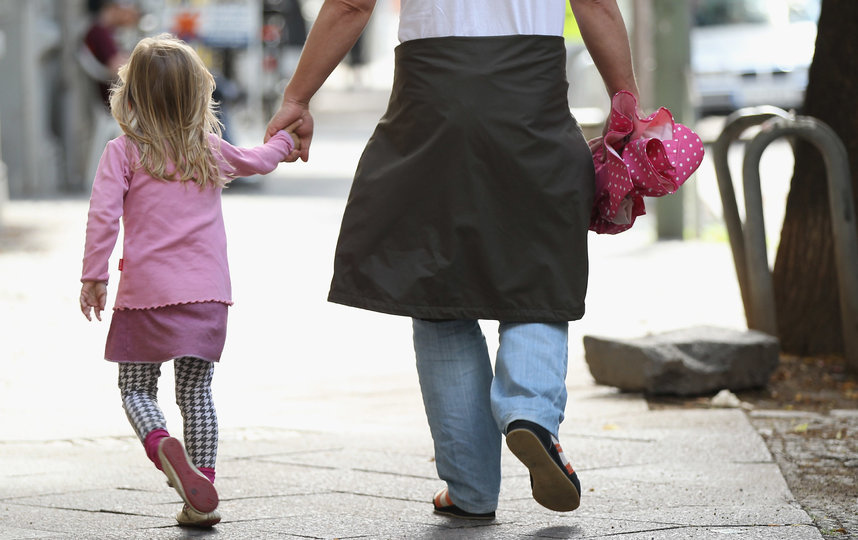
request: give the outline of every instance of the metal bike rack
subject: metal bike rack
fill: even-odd
[[[730,146],[742,136],[747,130],[773,118],[778,117],[786,119],[791,118],[787,111],[774,107],[742,108],[729,116],[721,133],[713,145],[712,153],[723,209],[723,214],[727,230],[747,323],[749,328],[756,329],[751,310],[752,303],[749,297],[748,273],[743,226],[738,210],[732,177],[728,162],[728,153]]]
[[[845,354],[848,366],[858,366],[858,236],[847,152],[842,142],[830,127],[815,118],[799,116],[795,117],[778,108],[766,107],[740,110],[729,117],[726,126],[713,147],[713,158],[724,210],[724,215],[749,328],[777,336],[777,328],[772,277],[768,265],[759,166],[763,152],[772,142],[782,137],[799,137],[813,144],[822,154],[828,178],[828,192],[832,218],[832,231],[839,292]],[[743,165],[743,186],[746,215],[744,227],[740,220],[727,159],[730,144],[749,128],[762,124],[762,130],[747,144]]]

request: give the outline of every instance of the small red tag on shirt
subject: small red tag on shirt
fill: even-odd
[[[119,259],[118,270],[121,271],[123,270],[124,264],[124,259],[120,258],[122,259]]]

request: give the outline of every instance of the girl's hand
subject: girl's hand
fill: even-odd
[[[83,314],[89,321],[92,321],[90,311],[94,309],[97,320],[101,321],[101,312],[105,309],[107,294],[107,283],[99,281],[85,281],[82,285],[80,296],[80,307]]]
[[[299,119],[283,129],[291,138],[294,144],[292,152],[285,158],[285,161],[292,162],[296,160],[300,157],[301,145],[301,138],[295,131],[303,124],[303,119]]]

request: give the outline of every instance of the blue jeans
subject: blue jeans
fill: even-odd
[[[568,353],[568,323],[518,323],[500,322],[499,342],[494,375],[484,336],[477,320],[459,320],[435,322],[413,319],[413,332],[418,374],[428,421],[434,442],[436,466],[440,478],[446,482],[452,501],[465,511],[477,513],[491,512],[497,508],[501,477],[501,435],[512,420],[534,421],[556,435],[563,417],[567,396],[565,383]]]

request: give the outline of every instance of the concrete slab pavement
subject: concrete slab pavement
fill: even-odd
[[[108,322],[89,325],[77,310],[78,280],[87,203],[83,197],[49,201],[11,201],[4,210],[6,226],[0,237],[0,298],[5,312],[0,338],[0,538],[360,538],[700,538],[819,539],[821,535],[795,500],[763,442],[739,410],[650,410],[642,397],[595,385],[586,369],[579,337],[585,333],[626,337],[698,324],[743,327],[742,311],[727,243],[653,243],[645,220],[623,236],[593,238],[588,316],[571,326],[569,404],[560,436],[585,488],[581,509],[565,515],[546,511],[530,498],[526,469],[505,449],[503,459],[504,480],[496,522],[472,523],[432,515],[430,498],[442,485],[434,473],[433,453],[414,371],[409,321],[325,303],[334,244],[350,176],[371,126],[362,118],[320,115],[311,164],[283,165],[259,186],[231,189],[224,202],[236,303],[230,314],[230,335],[213,383],[222,432],[217,479],[224,521],[211,532],[179,529],[172,517],[181,502],[148,461],[126,421],[118,399],[114,368],[100,360]],[[170,428],[178,434],[179,419],[172,402],[172,375],[164,369],[161,398]],[[483,326],[491,344],[496,338],[493,323]],[[377,118],[377,110],[357,114]]]

